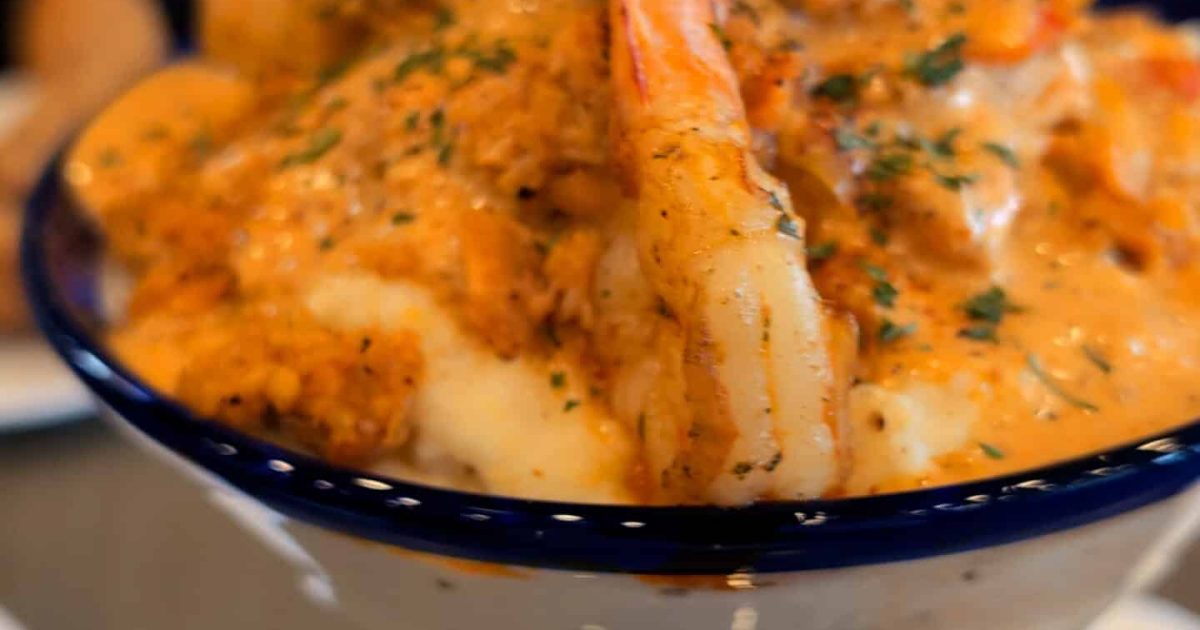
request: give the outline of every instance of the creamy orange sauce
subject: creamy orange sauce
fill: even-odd
[[[598,490],[593,500],[662,501],[639,453],[648,420],[632,406],[625,349],[652,345],[664,308],[629,269],[632,194],[619,169],[625,147],[612,139],[607,14],[603,1],[567,0],[480,5],[463,1],[441,4],[365,2],[323,13],[316,2],[266,3],[277,19],[256,21],[218,0],[206,9],[207,57],[164,71],[114,105],[81,137],[65,174],[106,233],[114,258],[133,278],[127,311],[110,336],[116,351],[152,383],[198,410],[248,430],[281,430],[336,461],[364,466],[399,460],[408,470],[448,471],[442,482],[486,489],[506,465],[531,485],[562,473],[562,487],[608,480],[625,490]],[[785,4],[758,0],[724,4],[711,31],[728,48],[763,165],[787,185],[806,234],[809,269],[827,311],[850,323],[856,355],[835,376],[857,418],[837,440],[844,478],[828,493],[874,493],[960,481],[1025,469],[1150,435],[1200,415],[1200,282],[1195,259],[1200,247],[1200,55],[1195,37],[1135,13],[1096,15],[1080,0],[810,0]],[[603,453],[594,469],[523,462],[518,440],[495,434],[496,462],[465,461],[488,450],[420,415],[472,390],[425,398],[444,377],[431,348],[467,348],[506,370],[509,391],[537,381],[543,418],[580,431],[559,435],[563,452]],[[427,317],[450,322],[445,343],[406,315],[414,291],[438,306]],[[890,434],[916,425],[887,416],[902,407],[917,417],[950,419],[893,440]],[[403,289],[377,301],[369,288],[365,279]],[[303,24],[286,36],[260,24]]]

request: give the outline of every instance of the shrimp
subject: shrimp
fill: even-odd
[[[836,325],[825,312],[805,267],[804,221],[793,212],[788,191],[756,162],[751,150],[751,131],[717,18],[726,8],[713,0],[611,0],[613,77],[619,164],[637,198],[635,234],[639,261],[646,281],[659,298],[658,370],[638,425],[644,440],[644,460],[664,500],[740,505],[762,498],[818,497],[836,487],[843,475],[842,434],[834,364]]]

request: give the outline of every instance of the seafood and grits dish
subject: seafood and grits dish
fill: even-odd
[[[1084,0],[651,0],[409,1],[211,0],[203,6],[203,53],[149,78],[112,105],[82,136],[65,162],[65,177],[102,232],[129,289],[108,336],[117,355],[158,390],[227,425],[296,443],[332,461],[430,483],[506,495],[601,503],[726,504],[894,492],[1018,471],[1152,435],[1200,416],[1200,37],[1139,11],[1100,12]]]

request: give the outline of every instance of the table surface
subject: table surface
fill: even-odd
[[[0,607],[6,607],[32,630],[116,630],[281,628],[337,630],[351,627],[331,613],[310,605],[295,588],[295,576],[282,562],[207,503],[200,488],[131,445],[106,424],[92,419],[78,424],[24,434],[0,435],[0,564]],[[1181,571],[1161,588],[1162,595],[1200,611],[1200,550],[1183,561]]]

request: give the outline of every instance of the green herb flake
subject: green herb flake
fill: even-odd
[[[454,25],[457,20],[455,13],[449,7],[439,6],[434,15],[434,30],[439,31],[444,30]]]
[[[799,227],[795,220],[786,214],[781,214],[778,219],[776,225],[778,231],[786,236],[796,239],[800,239]]]
[[[342,77],[353,64],[354,58],[346,58],[323,68],[319,71],[316,78],[319,85],[326,85]]]
[[[767,463],[763,465],[763,469],[767,472],[774,472],[782,461],[783,455],[781,451],[777,451]]]
[[[345,108],[349,105],[349,101],[345,97],[337,96],[329,101],[326,107],[327,111],[334,112],[339,111]]]
[[[744,478],[748,474],[755,468],[751,462],[739,462],[733,467],[732,472],[740,479]]]
[[[931,171],[936,181],[943,187],[956,192],[969,185],[976,183],[979,178],[979,174],[952,174],[948,175],[934,171]]]
[[[1099,412],[1099,407],[1068,392],[1043,368],[1037,355],[1031,353],[1026,356],[1027,367],[1034,375],[1049,391],[1073,406],[1088,412]]]
[[[923,85],[930,87],[945,85],[955,78],[965,67],[962,55],[963,48],[967,41],[966,34],[958,33],[948,38],[938,46],[926,52],[910,55],[906,62],[905,71]]]
[[[986,142],[981,145],[983,149],[993,154],[1011,168],[1016,169],[1020,168],[1020,161],[1016,154],[1010,147],[994,142]]]
[[[287,156],[280,162],[280,169],[302,164],[310,164],[318,160],[342,141],[342,132],[335,128],[326,127],[314,132],[310,137],[307,146],[303,149]]]
[[[515,51],[506,40],[498,40],[490,52],[479,50],[469,49],[460,51],[459,54],[469,58],[477,69],[497,74],[503,74],[511,64],[515,62],[517,58]]]
[[[212,153],[214,142],[210,133],[206,130],[201,130],[194,135],[189,142],[189,148],[196,156],[202,158],[206,157]]]
[[[916,332],[917,327],[915,323],[899,325],[890,320],[885,318],[881,323],[878,333],[878,338],[881,343],[891,343],[910,336]]]
[[[321,252],[325,252],[330,250],[334,247],[335,243],[332,237],[325,237],[319,242],[318,246]]]
[[[412,111],[405,118],[405,129],[410,132],[416,130],[420,122],[421,112],[417,111]]]
[[[955,157],[957,153],[955,146],[956,141],[963,131],[961,127],[954,127],[935,140],[928,143],[926,150],[937,157],[950,158]]]
[[[996,324],[985,323],[971,326],[960,330],[958,333],[958,337],[975,341],[998,343]]]
[[[709,29],[721,44],[723,48],[727,51],[731,49],[733,45],[732,41],[722,27],[716,23],[709,23]]]
[[[123,156],[117,149],[109,147],[101,151],[97,158],[97,162],[100,167],[106,169],[117,167],[123,162]]]
[[[861,259],[859,265],[869,277],[877,282],[885,282],[888,278],[886,270],[878,266]]]
[[[566,385],[566,376],[565,372],[559,371],[551,372],[550,379],[550,383],[553,388],[560,389]]]
[[[864,208],[868,210],[877,212],[885,210],[889,208],[893,205],[894,201],[891,197],[877,192],[873,192],[863,194],[858,198],[857,203]]]
[[[583,404],[578,400],[574,399],[570,399],[565,402],[563,410],[564,413],[568,413],[577,408]]]
[[[1003,460],[1006,456],[1005,452],[993,445],[988,443],[980,442],[979,446],[982,452],[989,458],[995,460]]]
[[[1111,363],[1096,349],[1087,345],[1083,345],[1082,350],[1088,360],[1105,374],[1110,374],[1113,369]]]
[[[869,235],[872,242],[878,246],[883,247],[887,245],[889,241],[889,238],[886,232],[882,229],[876,226],[872,226],[869,230]]]
[[[822,243],[812,246],[806,248],[806,253],[807,259],[811,262],[816,262],[828,260],[837,254],[840,245],[835,241],[827,241]]]
[[[405,225],[414,222],[416,219],[416,215],[406,212],[400,211],[402,212],[397,212],[392,215],[391,220],[392,225],[396,226]]]
[[[872,289],[872,296],[875,302],[881,306],[889,309],[894,307],[895,301],[899,294],[898,290],[889,282],[885,281],[878,281]]]
[[[810,94],[814,97],[827,99],[840,104],[849,104],[857,101],[860,88],[859,78],[851,74],[836,74],[827,78],[812,89]]]
[[[431,72],[436,72],[440,70],[445,60],[445,51],[440,47],[436,47],[429,50],[415,52],[409,55],[398,64],[393,72],[393,81],[398,82],[404,81],[419,70],[427,70]]]
[[[731,15],[742,15],[748,18],[756,26],[760,24],[761,18],[756,9],[748,4],[743,0],[738,0],[732,4]]]
[[[908,174],[912,171],[914,164],[913,156],[905,153],[891,153],[877,156],[867,168],[866,175],[871,181],[879,183],[887,182]]]
[[[973,297],[962,306],[969,319],[997,324],[1002,321],[1005,314],[1020,312],[1020,308],[1009,302],[1006,292],[1001,287],[993,287],[988,290]]]
[[[164,125],[159,124],[147,128],[142,135],[142,139],[146,141],[151,142],[163,140],[169,137],[170,133],[169,129]]]
[[[857,149],[871,149],[875,147],[875,143],[867,137],[858,133],[851,128],[843,127],[838,127],[834,133],[834,139],[838,149],[844,151],[849,151]]]

